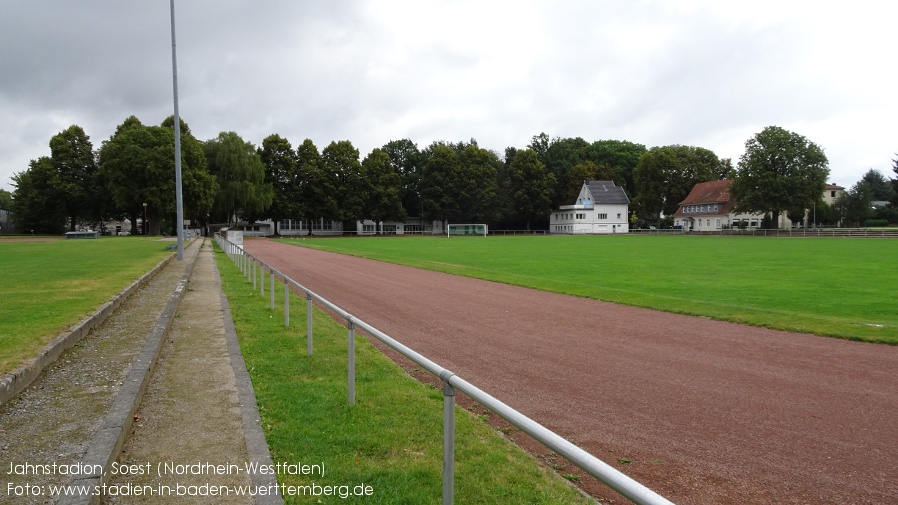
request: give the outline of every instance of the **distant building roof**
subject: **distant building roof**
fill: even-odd
[[[730,196],[729,187],[733,181],[729,180],[720,180],[700,183],[696,184],[684,200],[680,202],[677,210],[673,215],[678,217],[687,215],[683,212],[683,206],[697,206],[706,205],[706,212],[691,212],[690,217],[695,214],[724,215],[730,213],[733,203]],[[718,205],[716,210],[711,210],[714,204]]]
[[[617,186],[611,181],[600,181],[586,180],[585,183],[595,204],[629,204],[630,201],[622,187]]]

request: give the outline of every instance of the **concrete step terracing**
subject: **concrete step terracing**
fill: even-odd
[[[135,503],[134,488],[142,482],[137,475],[121,475],[124,462],[139,457],[146,468],[201,462],[213,464],[271,459],[258,423],[254,397],[240,354],[227,306],[221,294],[209,242],[196,241],[186,249],[184,262],[172,261],[135,292],[73,348],[63,353],[24,391],[0,407],[0,503],[42,504],[47,503]],[[140,503],[179,503],[182,499],[160,487],[163,483],[146,481],[143,490],[157,489]],[[177,370],[181,382],[174,387],[165,383],[167,371]],[[176,392],[181,402],[159,401],[160,391]],[[60,497],[51,486],[67,486],[70,492],[84,495]],[[183,417],[184,411],[207,419],[206,423]],[[253,485],[274,485],[273,479],[254,479]],[[156,451],[149,455],[132,448],[143,445]],[[187,443],[202,439],[197,433],[209,433],[204,443]],[[130,451],[122,456],[123,445]]]

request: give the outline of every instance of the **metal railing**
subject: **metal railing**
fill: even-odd
[[[666,229],[655,230],[645,229],[630,229],[629,234],[656,235],[720,236],[772,237],[784,237],[859,238],[898,238],[898,228],[799,228],[777,229],[751,228],[747,229],[700,230]]]
[[[611,466],[468,382],[456,374],[446,369],[351,314],[250,254],[237,245],[216,234],[216,241],[247,279],[264,296],[266,269],[270,280],[270,307],[274,308],[275,278],[282,279],[284,286],[284,325],[289,328],[290,302],[290,287],[306,296],[306,321],[307,355],[311,356],[313,352],[313,336],[312,313],[314,300],[346,321],[348,353],[348,403],[352,406],[355,402],[355,328],[361,329],[442,380],[443,384],[444,404],[443,488],[443,505],[451,505],[454,501],[455,394],[458,390],[518,428],[634,503],[641,505],[673,505],[668,500]]]

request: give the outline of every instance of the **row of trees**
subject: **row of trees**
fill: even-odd
[[[744,212],[762,212],[773,217],[817,205],[829,173],[823,150],[800,135],[771,126],[748,141],[738,167],[701,147],[674,145],[648,149],[640,144],[616,140],[585,141],[581,138],[553,138],[541,133],[524,149],[506,148],[504,155],[479,147],[477,142],[435,142],[421,150],[409,139],[391,141],[362,158],[350,141],[334,141],[320,151],[309,138],[296,147],[276,133],[266,137],[258,148],[231,131],[203,142],[193,137],[188,126],[181,122],[182,176],[185,217],[200,222],[229,222],[236,217],[241,220],[319,218],[353,223],[357,220],[403,220],[410,216],[459,222],[485,222],[494,227],[520,228],[545,227],[550,210],[574,202],[584,179],[611,180],[625,189],[640,220],[660,224],[662,215],[671,215],[697,182],[733,178],[732,192]],[[96,152],[82,129],[75,125],[51,138],[50,156],[31,161],[28,170],[14,175],[16,189],[12,203],[20,228],[57,234],[66,223],[69,228],[125,217],[132,219],[132,234],[145,211],[152,233],[159,233],[162,220],[174,223],[174,130],[171,116],[159,126],[147,126],[131,115]]]

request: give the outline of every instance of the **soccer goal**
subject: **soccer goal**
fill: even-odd
[[[462,236],[473,235],[478,235],[487,236],[488,232],[488,226],[485,224],[448,224],[447,229],[447,237],[454,235]]]

